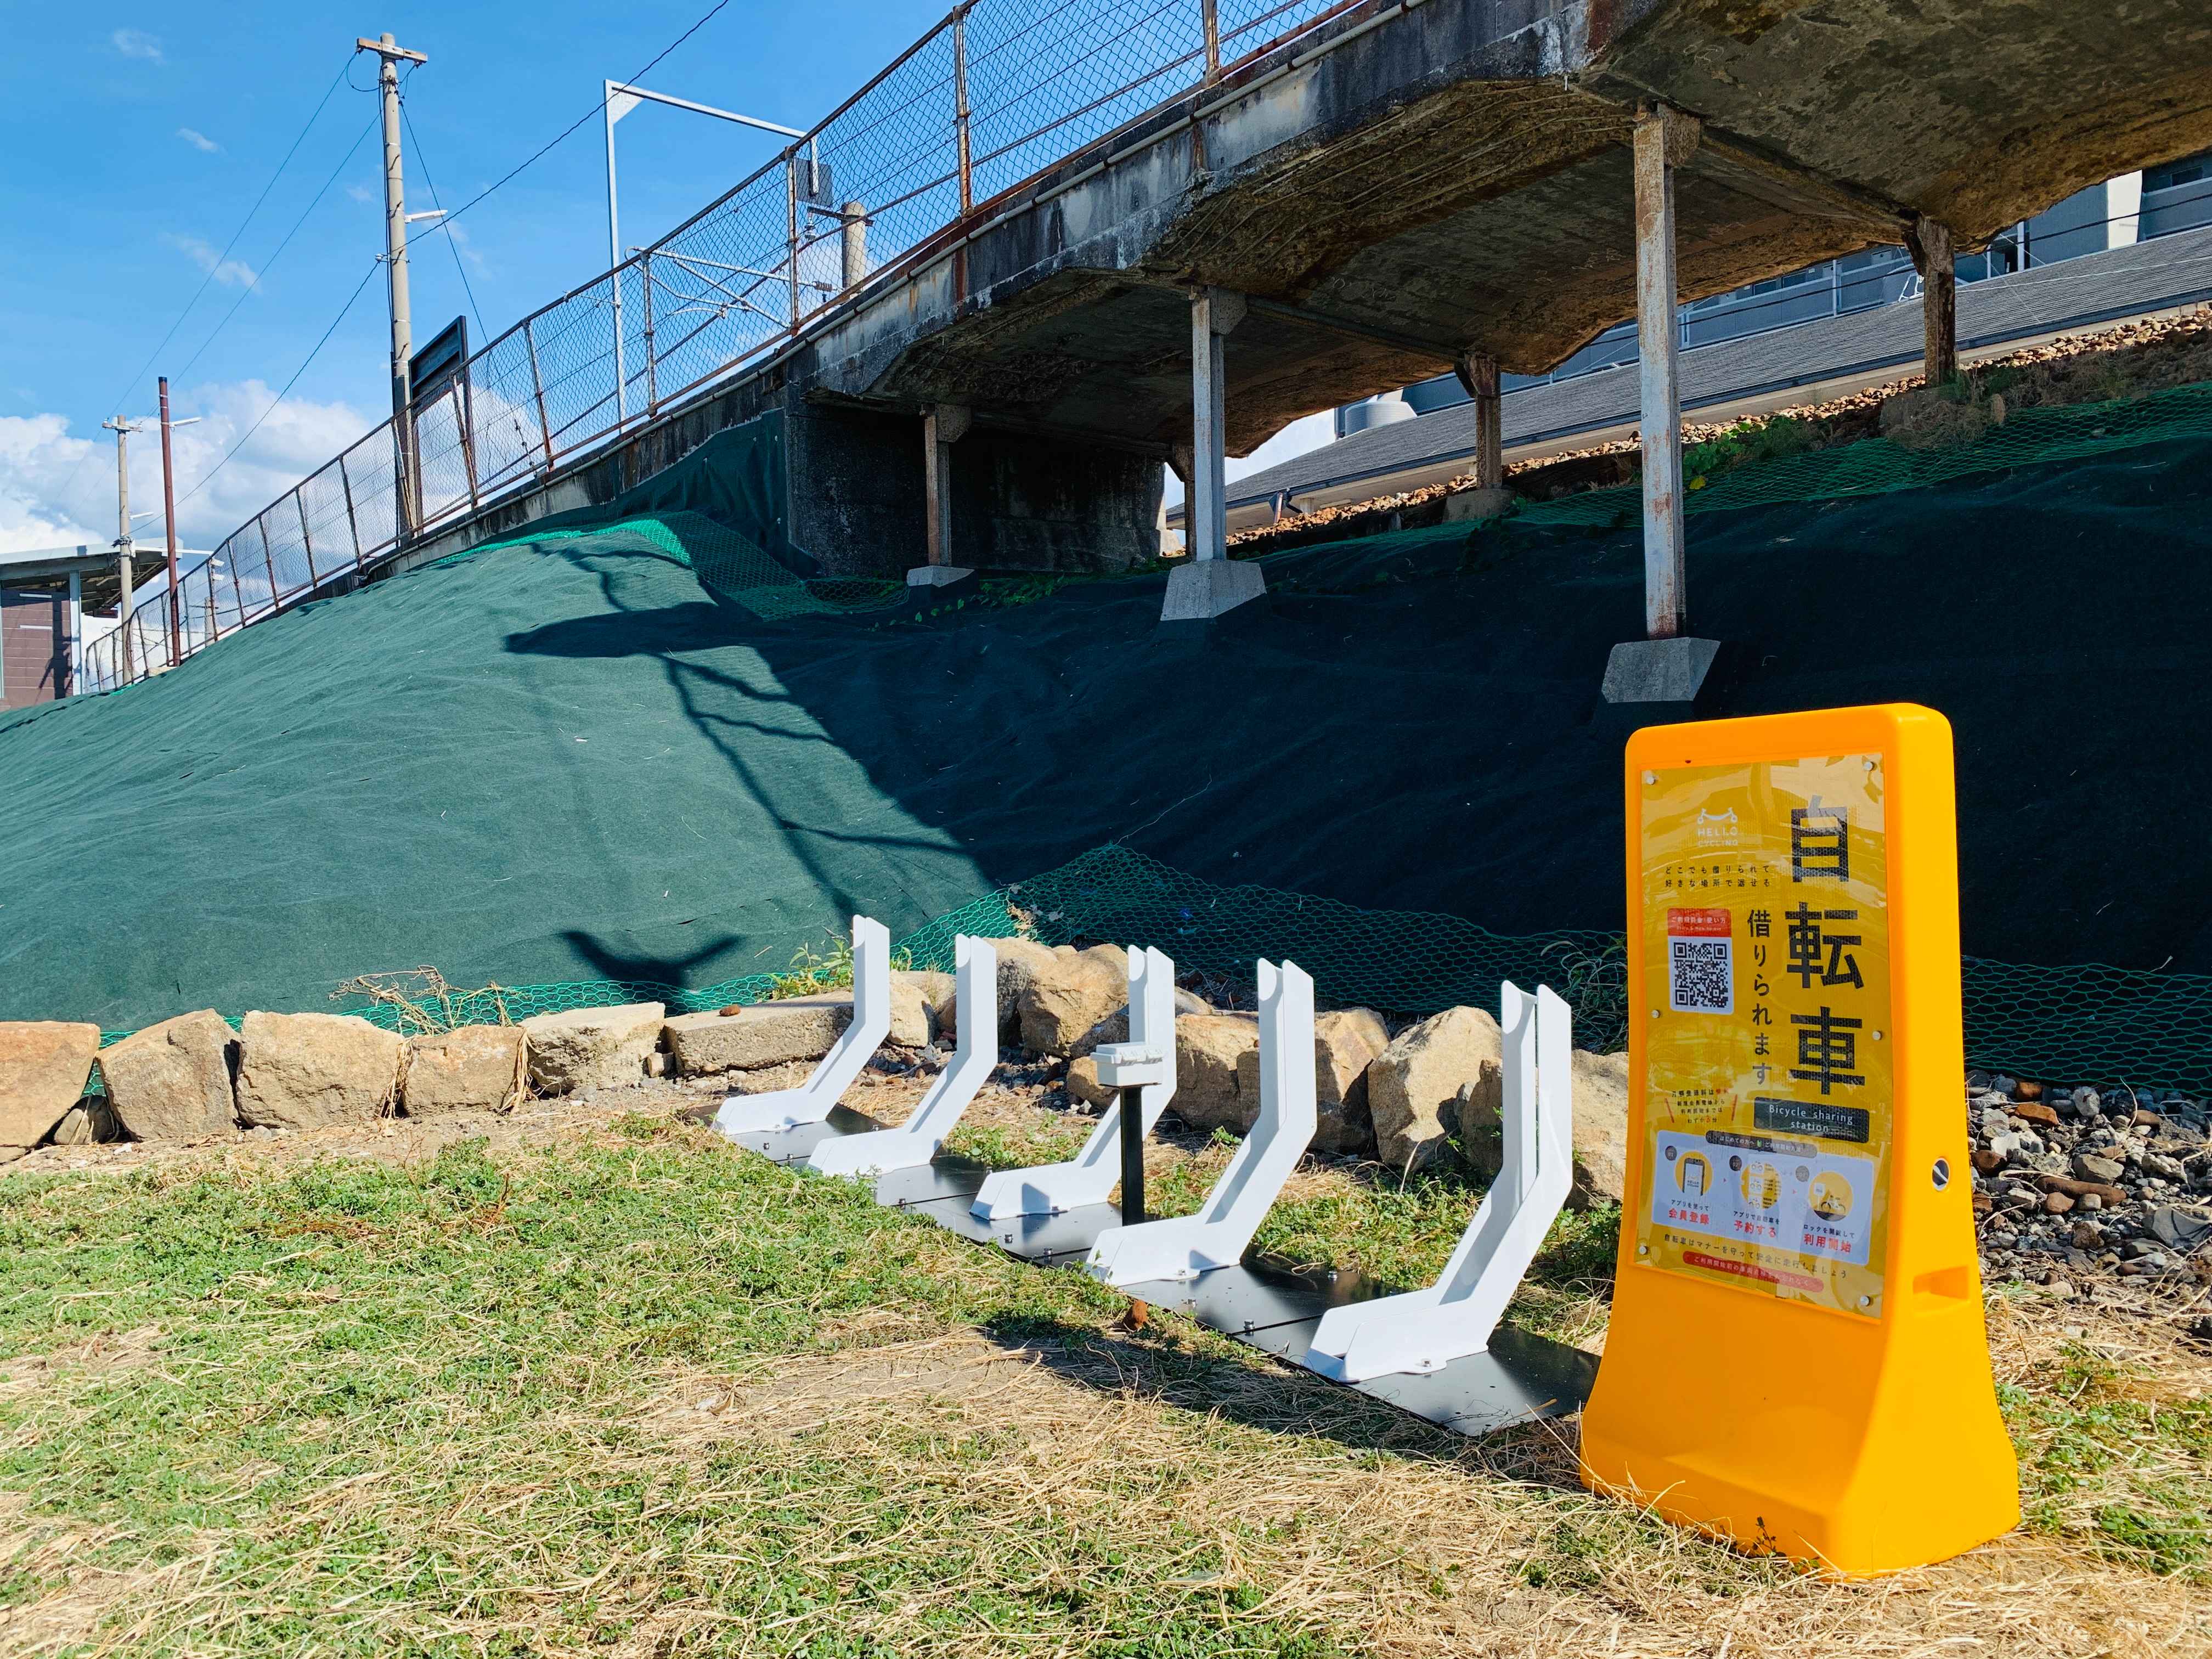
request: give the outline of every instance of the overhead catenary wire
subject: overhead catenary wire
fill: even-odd
[[[204,276],[203,280],[150,353],[112,404],[118,412],[135,392],[202,298],[294,160],[340,84],[345,82],[351,61],[350,56],[342,64],[257,198]],[[81,470],[86,458],[81,456],[77,470]]]
[[[179,507],[191,500],[233,459],[285,398],[344,320],[381,265],[381,259],[372,260],[358,284],[304,359],[268,405],[210,470],[201,477],[178,501]]]
[[[379,123],[373,118],[329,173],[319,189],[304,207],[274,251],[264,260],[252,282],[242,287],[237,300],[174,376],[178,379],[191,370],[258,287],[260,280],[272,269],[348,166]]]
[[[569,125],[529,156],[455,210],[447,212],[429,234],[449,233],[453,224],[592,121],[600,117],[607,104],[605,94]],[[731,3],[733,0],[717,0],[714,5],[640,69],[627,77],[631,82],[639,81]]]
[[[400,103],[401,114],[417,163],[421,168],[430,202],[434,209],[439,206],[439,194],[428,167],[425,149],[408,113],[406,100],[403,94]],[[479,337],[484,333],[484,325],[457,239],[448,236],[447,241],[466,298],[469,313],[476,325]]]

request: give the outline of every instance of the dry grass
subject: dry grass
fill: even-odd
[[[2029,1528],[1963,1559],[1870,1585],[1838,1585],[1741,1556],[1579,1490],[1571,1420],[1468,1443],[1173,1320],[1139,1334],[1120,1329],[1118,1299],[880,1211],[853,1188],[769,1168],[665,1119],[610,1124],[580,1114],[527,1145],[447,1147],[434,1161],[226,1164],[212,1158],[128,1178],[1,1182],[0,1447],[0,1653],[1130,1654],[2116,1656],[2212,1654],[2212,1588],[2185,1533],[2210,1496],[2207,1360],[2133,1309],[1996,1299],[1992,1350],[2023,1462]],[[1449,1242],[1468,1195],[1309,1168],[1270,1222],[1280,1247],[1411,1267]],[[1559,1238],[1521,1310],[1601,1333],[1605,1306],[1588,1231]],[[1203,1182],[1222,1152],[1202,1144],[1162,1155],[1162,1192]]]

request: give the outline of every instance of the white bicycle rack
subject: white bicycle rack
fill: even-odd
[[[854,1006],[851,1021],[804,1084],[796,1089],[727,1097],[714,1120],[715,1128],[727,1136],[792,1129],[824,1121],[888,1034],[890,1024],[890,938],[887,928],[872,919],[856,915],[852,921]]]
[[[1352,1383],[1393,1372],[1437,1372],[1455,1359],[1485,1352],[1498,1322],[1569,1194],[1571,1185],[1571,1010],[1547,987],[1532,997],[1508,981],[1500,989],[1504,1042],[1502,1167],[1436,1285],[1422,1290],[1332,1309],[1322,1318],[1304,1364],[1319,1374]]]
[[[1073,1161],[988,1175],[971,1206],[973,1215],[992,1222],[1051,1214],[1107,1201],[1119,1177],[1120,1104],[1107,1107],[1096,1130]],[[1158,949],[1132,946],[1127,949],[1130,1043],[1163,1049],[1169,1059],[1165,1081],[1143,1087],[1141,1125],[1149,1134],[1175,1091],[1175,972],[1173,962]],[[966,999],[962,992],[963,1025]]]
[[[988,1077],[997,1059],[999,1028],[996,1000],[997,953],[988,939],[962,935],[956,938],[957,1040],[952,1060],[902,1127],[859,1133],[823,1142],[809,1156],[808,1166],[818,1173],[843,1176],[878,1176],[893,1170],[928,1165]]]
[[[1157,1280],[1191,1280],[1207,1272],[1237,1263],[1316,1132],[1316,1105],[1313,987],[1310,977],[1293,963],[1257,963],[1261,1011],[1260,1070],[1261,1109],[1255,1121],[1198,1213],[1107,1230],[1095,1242],[1085,1265],[1094,1276],[1116,1287]]]

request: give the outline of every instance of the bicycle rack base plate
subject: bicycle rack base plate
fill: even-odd
[[[1394,1373],[1347,1386],[1455,1432],[1472,1437],[1580,1410],[1594,1384],[1598,1359],[1582,1351],[1501,1323],[1486,1352],[1452,1361],[1434,1373]],[[1131,1298],[1182,1314],[1256,1349],[1302,1366],[1321,1318],[1329,1309],[1391,1292],[1355,1273],[1303,1273],[1247,1264],[1208,1273],[1193,1280],[1154,1280],[1121,1287]],[[931,1164],[887,1172],[873,1183],[878,1202],[932,1219],[948,1231],[1043,1266],[1079,1269],[1099,1234],[1121,1224],[1118,1207],[1107,1203],[995,1222],[974,1216],[970,1206],[987,1172],[985,1165],[942,1152]],[[733,1143],[782,1164],[802,1163],[822,1141],[884,1127],[840,1105],[824,1122],[733,1137]]]

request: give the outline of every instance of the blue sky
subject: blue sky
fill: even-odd
[[[350,56],[354,38],[386,30],[431,58],[407,82],[409,206],[460,205],[588,112],[585,126],[459,222],[459,251],[484,328],[491,334],[605,267],[604,157],[596,107],[604,78],[628,79],[711,8],[714,0],[433,5],[403,0],[359,9],[247,3],[146,9],[16,6],[0,82],[0,198],[8,227],[0,259],[0,548],[112,538],[114,475],[107,416],[153,414],[155,373],[168,372],[179,413],[204,418],[178,434],[180,473],[197,482],[294,375],[383,246],[374,59]],[[944,0],[843,0],[832,9],[732,0],[644,79],[656,89],[804,128],[941,17]],[[386,407],[387,325],[381,275],[374,276],[281,407],[178,515],[189,545],[213,540],[374,422]],[[777,140],[704,118],[647,105],[619,128],[625,241],[657,236],[772,156]],[[418,225],[410,258],[417,343],[468,307],[453,248]],[[338,86],[227,260],[219,256],[340,72]],[[159,504],[152,433],[133,441],[133,507]],[[203,283],[198,301],[152,365],[146,361]]]

